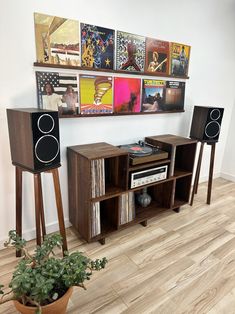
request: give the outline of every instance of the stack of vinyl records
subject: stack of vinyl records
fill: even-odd
[[[119,204],[120,220],[120,224],[125,224],[131,221],[135,218],[135,203],[134,192],[128,192],[119,196]]]
[[[94,202],[96,203],[92,203],[92,217],[91,222],[92,220],[91,229],[91,236],[93,237],[101,233],[100,218],[100,202]]]
[[[105,172],[104,159],[97,159],[95,160],[91,160],[91,170],[92,194],[92,198],[99,197],[105,195]]]

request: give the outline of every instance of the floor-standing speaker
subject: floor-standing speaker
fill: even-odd
[[[38,172],[53,168],[60,166],[60,152],[59,129],[58,111],[45,110],[33,108],[18,108],[16,109],[7,109],[7,113],[9,133],[11,153],[12,163],[17,166],[20,166],[34,172]]]
[[[195,106],[192,121],[190,134],[190,138],[197,139],[202,142],[216,142],[218,141],[220,132],[222,119],[224,110],[224,108],[212,107]]]

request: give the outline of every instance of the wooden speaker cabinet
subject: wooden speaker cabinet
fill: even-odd
[[[17,166],[25,168],[32,172],[37,172],[44,171],[48,169],[55,168],[60,166],[60,154],[59,129],[58,112],[55,111],[45,110],[34,108],[19,108],[15,109],[7,109],[7,113],[9,133],[11,153],[12,163]]]
[[[217,142],[219,138],[220,131],[223,114],[224,110],[223,108],[213,107],[209,107],[195,106],[192,121],[191,127],[190,136],[192,139],[196,139],[202,142]]]

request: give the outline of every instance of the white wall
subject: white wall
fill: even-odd
[[[222,131],[216,154],[215,173],[220,173],[227,135],[235,97],[234,88],[234,52],[235,48],[234,35],[235,23],[234,0],[185,0],[173,1],[147,0],[143,1],[129,0],[101,0],[97,1],[77,0],[23,0],[19,1],[9,0],[0,0],[0,36],[1,40],[0,59],[1,78],[0,85],[0,120],[1,124],[0,141],[1,152],[0,161],[0,241],[6,237],[8,230],[15,227],[15,205],[14,168],[11,164],[6,117],[6,107],[32,107],[37,105],[36,98],[35,69],[32,65],[36,58],[35,53],[33,11],[76,19],[80,21],[170,41],[181,42],[192,46],[191,59],[189,73],[190,78],[187,82],[186,91],[185,113],[137,116],[61,119],[60,124],[62,163],[60,170],[60,175],[65,218],[68,223],[67,167],[66,160],[66,146],[92,142],[105,141],[114,145],[128,143],[144,138],[145,136],[169,133],[185,136],[189,135],[193,105],[208,105],[225,107]],[[34,230],[34,208],[32,175],[28,174],[24,176],[23,211],[23,230],[26,236],[30,237],[35,235],[29,231]],[[54,229],[57,220],[50,175],[43,175],[46,218],[47,225]],[[209,151],[206,147],[201,173],[202,179],[207,177]]]

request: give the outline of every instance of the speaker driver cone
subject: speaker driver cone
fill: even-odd
[[[220,117],[221,113],[219,109],[213,109],[210,113],[210,118],[213,120],[218,120]]]
[[[53,161],[57,156],[59,152],[59,143],[57,139],[54,136],[50,135],[44,135],[38,140],[35,146],[35,155],[38,160],[43,163],[49,163]]]
[[[42,133],[46,134],[52,131],[54,128],[55,123],[54,120],[52,116],[48,114],[44,114],[40,116],[37,122],[38,128]]]
[[[212,121],[208,123],[205,128],[205,133],[208,138],[213,138],[217,136],[220,132],[220,124],[216,121]]]

